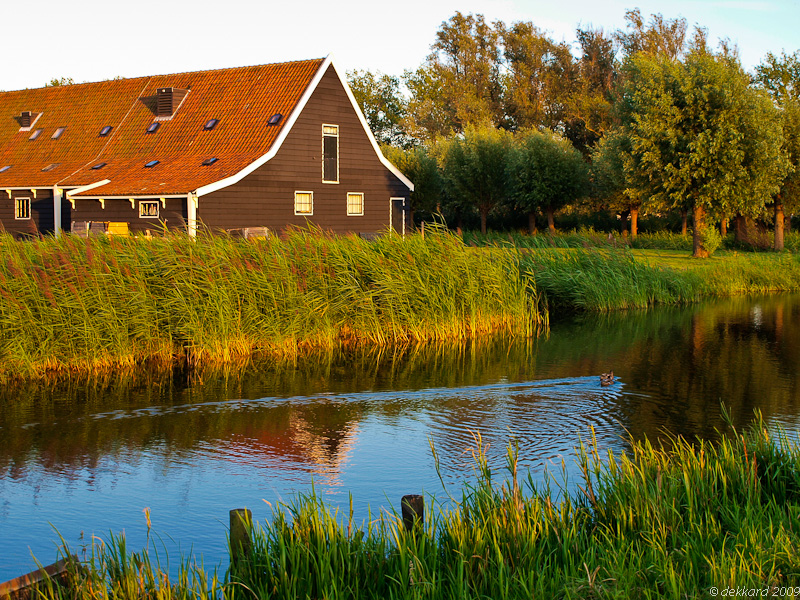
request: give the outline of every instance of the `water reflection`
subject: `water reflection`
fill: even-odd
[[[165,377],[114,378],[85,385],[74,382],[0,390],[0,548],[0,580],[19,574],[31,564],[29,547],[46,562],[53,554],[51,522],[71,541],[82,531],[127,530],[133,544],[144,536],[143,507],[151,507],[156,529],[194,546],[213,565],[223,555],[225,511],[243,504],[255,509],[256,519],[268,516],[267,504],[314,485],[331,502],[345,502],[351,492],[358,511],[394,502],[404,493],[441,490],[428,444],[437,446],[445,483],[457,489],[472,474],[473,431],[482,434],[492,466],[502,467],[508,441],[518,440],[522,462],[538,479],[546,468],[571,460],[580,435],[587,439],[593,426],[600,446],[624,449],[626,431],[636,438],[676,434],[712,438],[725,429],[719,406],[724,402],[738,426],[748,422],[757,408],[772,422],[798,429],[798,368],[800,361],[800,298],[785,296],[754,299],[735,299],[703,306],[555,320],[549,337],[538,340],[505,340],[445,347],[423,347],[371,353],[343,353],[286,364],[251,363],[243,368],[199,376],[179,370]],[[598,374],[613,369],[620,382],[606,389],[599,385]]]

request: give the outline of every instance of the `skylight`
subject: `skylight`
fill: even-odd
[[[275,125],[279,123],[283,117],[283,115],[279,113],[275,113],[277,114],[272,115],[268,121],[269,126],[270,125]]]
[[[159,122],[152,122],[148,127],[146,131],[148,133],[154,133],[159,128],[160,124]]]
[[[159,164],[160,161],[158,160],[154,160],[147,162],[145,165],[146,168],[150,168],[155,166],[155,165]]]
[[[55,130],[55,131],[51,137],[51,139],[56,139],[60,138],[62,134],[63,134],[66,128],[67,127],[60,127]]]
[[[101,136],[106,136],[110,133],[113,128],[114,127],[106,125],[102,128],[99,134]]]
[[[218,124],[219,120],[220,119],[212,118],[207,121],[204,126],[204,130],[212,130]]]
[[[204,160],[202,163],[203,166],[208,166],[213,164],[218,161],[218,157],[212,157]]]
[[[97,170],[102,168],[108,163],[104,162],[101,162],[91,167],[92,170]]]
[[[36,129],[31,135],[29,138],[29,140],[34,140],[38,138],[42,132],[44,130],[40,129]]]
[[[11,165],[7,165],[1,168],[0,169],[0,173],[5,172],[11,168],[13,166]]]
[[[60,165],[60,163],[52,163],[41,169],[41,171],[46,172],[50,171],[54,169]]]

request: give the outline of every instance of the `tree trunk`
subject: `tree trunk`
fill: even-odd
[[[487,233],[487,222],[488,210],[481,209],[480,212],[481,231],[482,235]]]
[[[785,233],[787,233],[791,232],[791,228],[792,214],[785,216],[784,225],[784,229]]]
[[[681,231],[681,235],[683,236],[687,235],[687,231],[688,227],[687,228],[688,216],[688,212],[686,209],[682,209],[681,212],[682,222]]]
[[[551,233],[555,233],[554,216],[554,209],[551,207],[547,207],[546,210],[548,224],[548,228]]]
[[[774,250],[781,251],[784,249],[784,214],[781,196],[778,196],[775,200],[774,207],[775,219],[774,242]]]
[[[744,217],[740,214],[738,214],[733,218],[734,238],[735,242],[739,243],[743,243],[745,238],[746,229],[746,225]]]
[[[536,215],[534,211],[530,211],[528,215],[529,219],[529,229],[531,236],[537,233],[536,219]]]
[[[638,232],[638,223],[639,207],[637,206],[630,209],[631,223],[630,228],[631,226],[631,238],[636,239]]]
[[[722,238],[725,238],[727,235],[727,219],[723,217],[720,223],[720,233]]]
[[[704,246],[703,243],[702,231],[705,223],[705,208],[698,204],[695,204],[693,211],[693,256],[696,258],[707,258],[709,255]]]

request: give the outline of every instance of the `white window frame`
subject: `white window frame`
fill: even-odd
[[[160,200],[139,200],[139,218],[148,219],[160,219]],[[156,207],[156,215],[147,215],[143,214],[143,207],[147,205],[153,205],[153,203]]]
[[[347,216],[364,216],[364,192],[347,192],[347,200],[346,204]],[[360,197],[360,212],[351,212],[350,197],[352,196],[356,196]]]
[[[294,216],[313,216],[314,210],[314,195],[313,191],[299,191],[294,191]],[[310,198],[310,211],[302,212],[298,211],[298,194],[308,194]]]
[[[340,155],[339,140],[339,126],[334,124],[330,124],[322,123],[321,155],[322,183],[335,184],[339,184],[339,159]],[[325,137],[336,137],[336,176],[335,180],[325,180]],[[336,132],[335,135],[331,133],[326,133],[325,130],[328,127],[335,128]]]
[[[31,197],[16,197],[15,199],[14,210],[15,220],[31,220]],[[20,202],[24,202],[26,209],[27,216],[20,216],[20,211],[19,209],[21,205]]]

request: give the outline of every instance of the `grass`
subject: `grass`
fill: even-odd
[[[240,240],[212,235],[197,241],[177,234],[161,238],[79,238],[71,236],[34,242],[15,242],[8,236],[0,236],[0,379],[35,377],[42,374],[91,374],[115,369],[130,370],[143,363],[165,367],[180,359],[193,365],[229,362],[252,355],[293,356],[310,351],[348,345],[382,345],[463,339],[499,332],[531,336],[547,322],[531,279],[520,267],[514,253],[474,253],[446,231],[428,230],[427,236],[385,236],[371,243],[354,236],[333,238],[315,230],[293,230],[284,239]]]
[[[785,434],[770,432],[759,418],[745,433],[733,432],[714,444],[673,438],[664,447],[631,440],[628,453],[600,455],[594,444],[582,448],[577,460],[583,475],[575,494],[554,498],[555,476],[538,485],[516,473],[517,455],[513,447],[508,450],[508,472],[500,478],[489,469],[478,438],[475,450],[477,482],[464,488],[460,499],[443,502],[428,498],[424,527],[408,532],[395,512],[372,515],[362,524],[353,523],[352,510],[343,515],[321,502],[313,492],[276,508],[272,519],[253,528],[253,553],[229,572],[223,582],[186,566],[177,581],[172,581],[143,554],[129,554],[120,540],[93,553],[74,583],[78,598],[209,598],[216,594],[231,598],[394,598],[467,599],[568,598],[708,598],[711,589],[748,588],[765,594],[800,586],[800,450]],[[44,597],[58,596],[60,590],[53,588]]]

